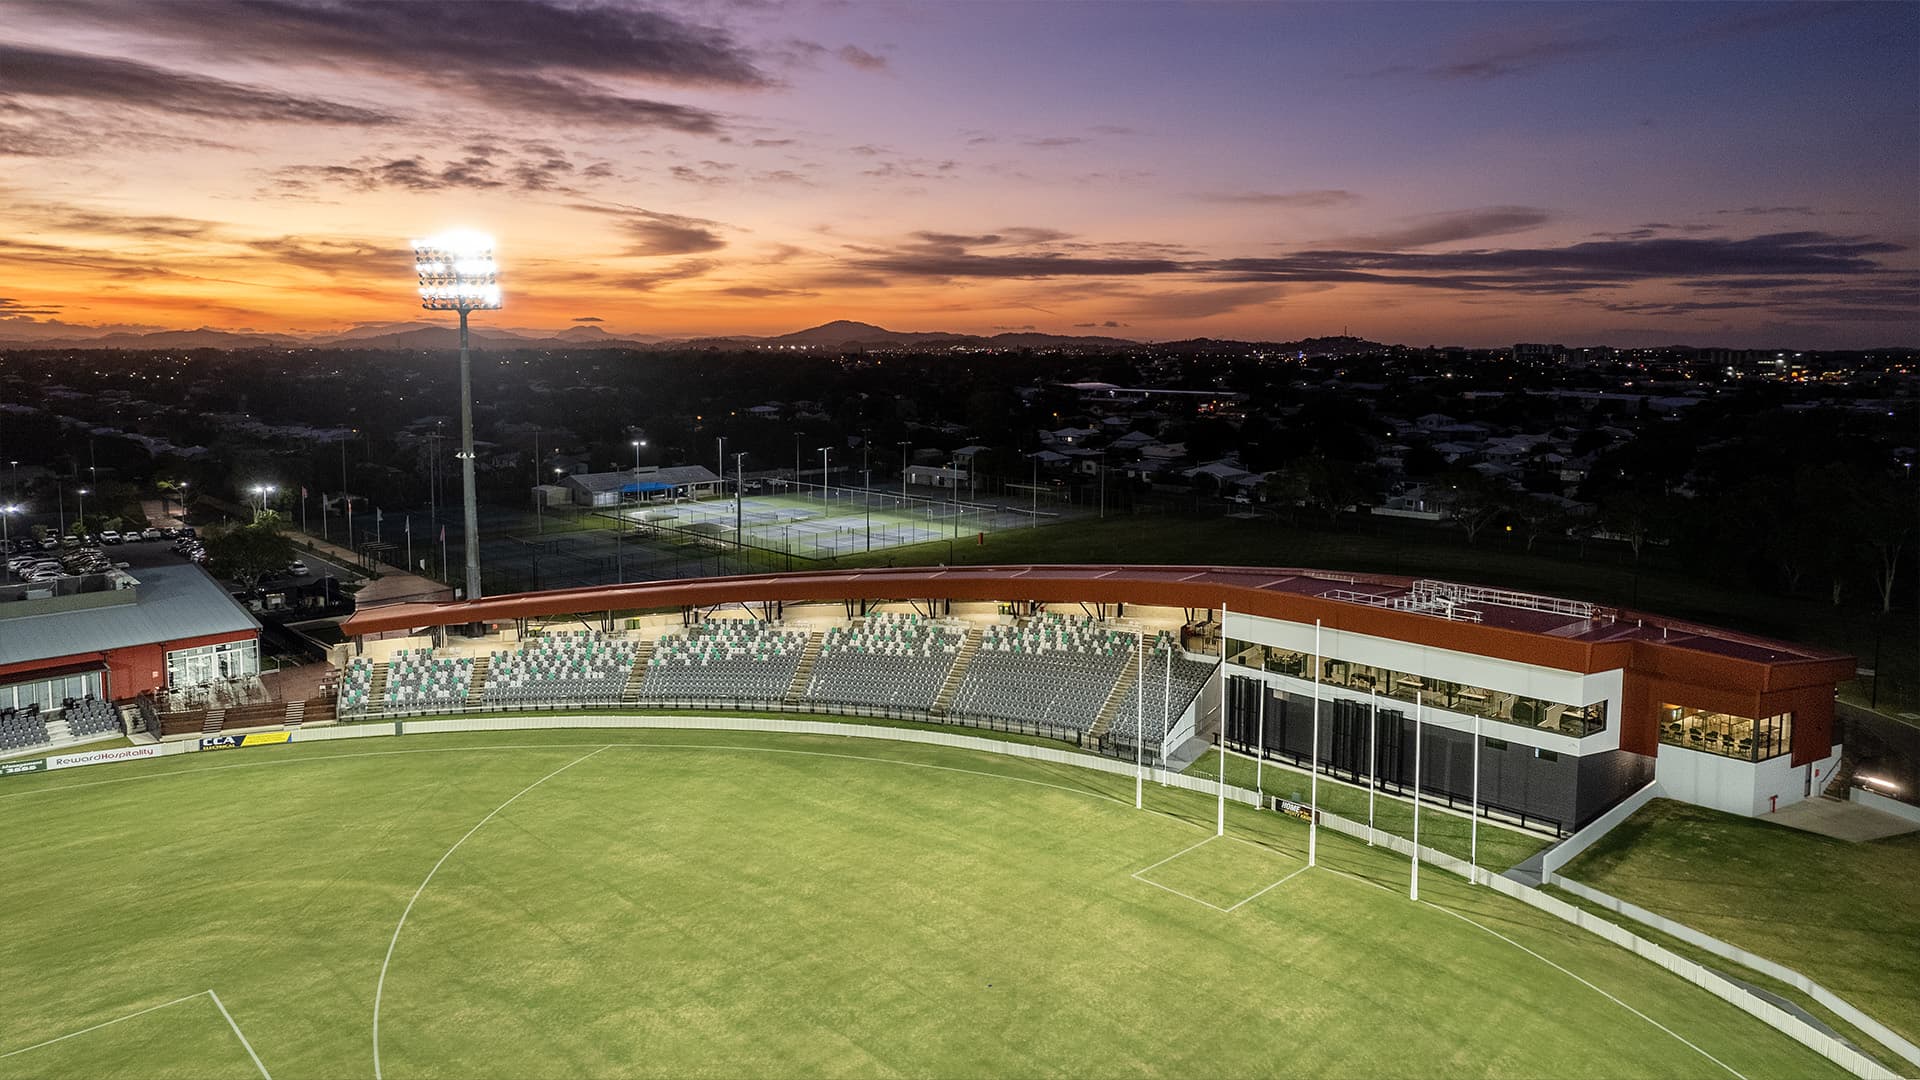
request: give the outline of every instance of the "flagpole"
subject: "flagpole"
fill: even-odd
[[[1225,804],[1225,768],[1226,762],[1225,733],[1228,715],[1227,684],[1224,677],[1227,645],[1226,621],[1227,611],[1224,602],[1221,609],[1220,630],[1220,654],[1223,674],[1218,734],[1219,742],[1220,766],[1218,785],[1218,802],[1216,836],[1224,836]]]
[[[1410,900],[1418,901],[1419,833],[1421,730],[1423,691],[1416,690],[1416,706],[1415,757],[1413,782],[1414,808],[1412,839],[1412,868],[1410,890]]]
[[[1315,662],[1313,692],[1312,740],[1310,750],[1310,802],[1308,867],[1315,866],[1317,861],[1317,811],[1318,743],[1320,700],[1320,682],[1323,665],[1321,650],[1321,620],[1315,619]]]

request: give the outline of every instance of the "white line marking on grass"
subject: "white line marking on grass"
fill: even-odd
[[[1139,877],[1135,874],[1136,879],[1157,888],[1222,913],[1227,913],[1230,909],[1222,908],[1210,902],[1206,901],[1147,878]]]
[[[264,1080],[272,1080],[271,1076],[264,1064],[214,990],[210,989],[205,992],[212,1000],[258,1069]]]
[[[8,1058],[96,1031],[110,1026],[202,997],[206,996],[212,991],[202,991],[161,1004],[139,1010],[135,1012],[23,1048],[0,1054],[0,1059]]]
[[[1695,1051],[1741,1080],[1748,1080],[1744,1075],[1695,1044],[1622,1000],[1568,969],[1510,938],[1461,913],[1429,901],[1420,901],[1425,905],[1448,914],[1480,929],[1545,963],[1591,989]]]
[[[1219,837],[1214,834],[1197,843],[1144,868],[1134,871],[1131,876],[1139,877],[1143,874],[1211,842]]]
[[[375,1080],[380,1080],[381,1072],[379,1037],[379,1018],[384,988],[384,981],[401,932],[412,909],[441,866],[476,832],[519,798],[552,778],[608,748],[615,744],[607,744],[573,760],[526,786],[491,811],[470,829],[445,852],[429,871],[404,908],[391,938],[378,976],[372,1026],[372,1043]]]
[[[1311,867],[1303,866],[1224,910],[1230,913],[1296,877]]]
[[[504,744],[488,746],[432,747],[401,750],[368,751],[357,753],[315,754],[282,760],[267,760],[201,768],[188,768],[0,794],[0,800],[19,798],[146,780],[158,780],[246,769],[315,763],[373,757],[436,753],[486,752],[501,750],[559,750],[572,749],[585,744],[557,742],[537,744]],[[318,745],[295,743],[291,745]]]

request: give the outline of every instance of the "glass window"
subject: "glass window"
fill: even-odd
[[[1607,729],[1607,703],[1603,701],[1577,707],[1353,662],[1335,657],[1322,657],[1321,682],[1358,693],[1377,693],[1407,703],[1422,702],[1427,706],[1458,714],[1530,727],[1578,738]],[[1245,641],[1229,640],[1228,662],[1303,679],[1312,679],[1313,655]]]
[[[1662,705],[1660,739],[1663,743],[1749,761],[1766,760],[1789,752],[1791,747],[1792,713],[1785,713],[1756,720],[1738,716],[1667,703]]]
[[[171,687],[197,686],[220,679],[244,677],[258,673],[258,645],[255,639],[172,651],[167,654],[167,684]]]

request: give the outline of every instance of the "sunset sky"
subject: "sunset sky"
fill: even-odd
[[[1670,5],[984,3],[633,5],[565,3],[107,2],[0,3],[0,340],[200,326],[314,333],[417,318],[408,238],[457,225],[497,235],[508,306],[489,325],[654,334],[779,333],[842,317],[909,331],[1031,329],[1155,339],[1219,336],[1279,339],[1340,332],[1417,344],[1583,343],[1850,346],[1920,344],[1920,4]]]

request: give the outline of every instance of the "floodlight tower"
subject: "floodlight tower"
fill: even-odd
[[[464,506],[465,595],[470,601],[481,597],[478,540],[468,316],[473,310],[496,310],[503,307],[492,238],[484,234],[459,229],[412,243],[423,309],[458,311],[460,335],[460,396],[462,431],[462,475]]]

